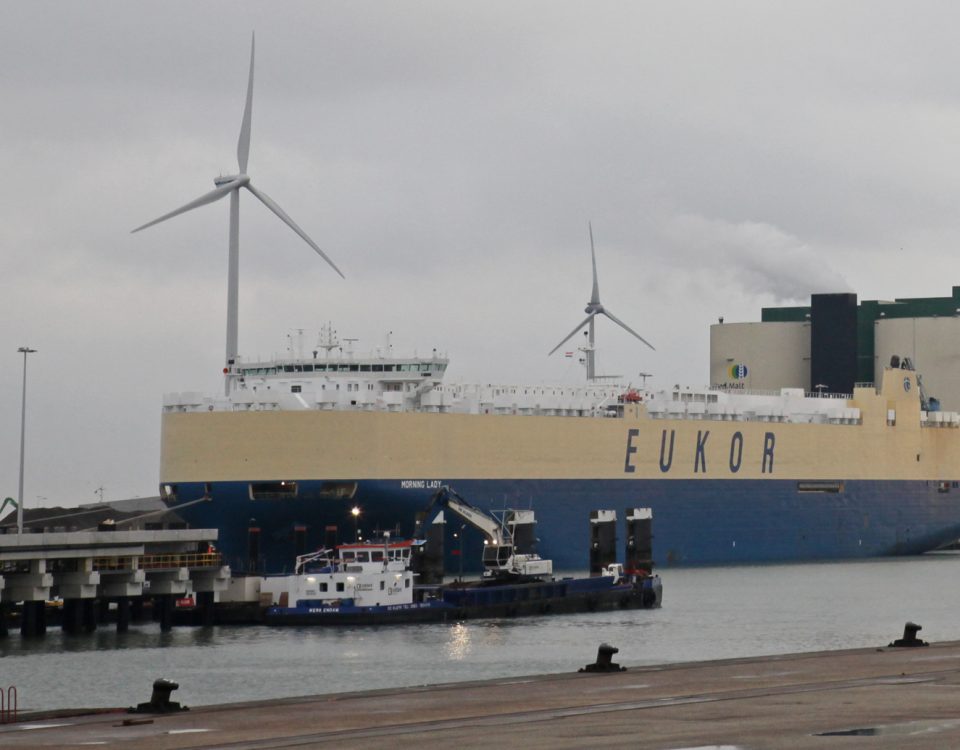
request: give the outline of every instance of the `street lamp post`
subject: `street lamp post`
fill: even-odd
[[[462,524],[459,531],[459,576],[458,580],[461,584],[463,580],[463,537],[466,524]]]
[[[24,474],[25,452],[25,425],[26,403],[26,382],[27,354],[37,352],[29,347],[19,347],[18,352],[23,354],[22,410],[21,417],[20,456],[18,497],[17,506],[17,526],[18,534],[22,534],[23,528],[23,494]]]
[[[355,542],[359,542],[358,519],[361,511],[359,507],[355,506],[350,510],[354,520],[355,538]]]

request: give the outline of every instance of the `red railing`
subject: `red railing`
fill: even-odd
[[[9,686],[6,691],[0,690],[0,725],[17,721],[18,704],[17,695],[17,690],[15,686]]]

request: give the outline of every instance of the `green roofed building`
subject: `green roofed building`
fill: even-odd
[[[810,306],[762,308],[760,323],[719,323],[711,326],[711,384],[731,389],[771,391],[790,386],[827,395],[851,394],[854,383],[879,382],[881,368],[890,364],[892,358],[907,359],[921,374],[927,395],[935,395],[947,410],[960,410],[960,286],[954,286],[950,297],[910,298],[858,301],[855,294],[812,294]]]

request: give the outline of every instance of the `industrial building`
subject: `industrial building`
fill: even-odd
[[[762,308],[761,322],[727,323],[722,321],[711,326],[710,375],[712,385],[732,390],[768,391],[790,386],[826,396],[852,393],[855,383],[879,382],[882,369],[890,364],[892,357],[907,358],[921,375],[925,394],[936,397],[944,410],[960,411],[960,287],[954,286],[950,297],[913,298],[861,301],[852,293],[812,295],[810,306]]]

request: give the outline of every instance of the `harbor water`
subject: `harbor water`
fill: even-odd
[[[630,666],[884,645],[901,635],[906,620],[923,625],[920,637],[930,641],[960,640],[959,556],[947,554],[910,558],[807,564],[664,569],[660,572],[664,585],[664,608],[495,621],[350,628],[180,627],[165,633],[150,622],[119,635],[108,625],[91,634],[69,636],[52,627],[42,639],[22,640],[16,631],[0,643],[0,689],[16,685],[20,712],[75,707],[124,707],[149,699],[153,680],[165,676],[181,685],[172,697],[188,706],[572,671],[594,660],[600,642],[618,647],[617,662]]]

